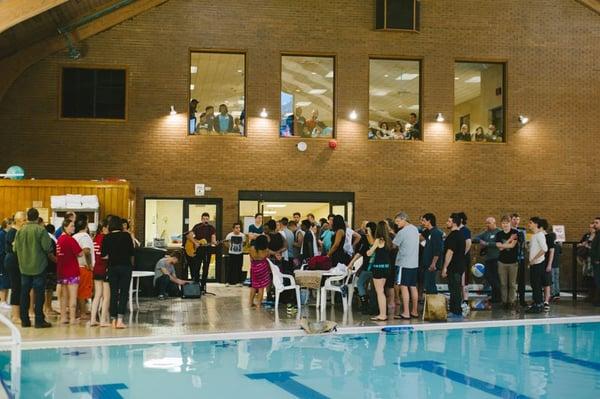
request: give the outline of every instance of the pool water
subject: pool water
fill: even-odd
[[[339,334],[218,341],[207,341],[33,350],[23,350],[21,398],[100,398],[104,399],[133,398],[395,398],[403,397],[412,398],[600,398],[600,323],[582,323],[441,330],[405,330],[388,333]],[[0,355],[0,368],[3,380],[9,380],[9,354],[3,351]]]

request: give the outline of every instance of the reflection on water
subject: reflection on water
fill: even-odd
[[[410,395],[417,398],[462,397],[474,398],[491,397],[530,397],[569,398],[577,391],[577,398],[600,397],[600,323],[583,324],[425,331],[403,331],[395,333],[285,337],[262,339],[39,350],[23,352],[22,398],[75,398],[94,397],[128,398],[173,396],[173,387],[177,386],[177,393],[194,394],[204,397],[235,397],[242,395],[252,397],[303,397],[303,392],[322,397],[348,397],[383,398]],[[3,380],[9,380],[8,353],[1,353],[0,364]],[[105,396],[110,389],[118,396]]]

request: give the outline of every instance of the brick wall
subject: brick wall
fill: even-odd
[[[540,213],[553,223],[566,225],[569,240],[580,237],[591,217],[598,214],[599,174],[594,167],[599,140],[597,118],[600,107],[600,16],[571,0],[422,0],[422,33],[380,32],[374,30],[374,1],[358,0],[224,0],[208,5],[203,1],[173,0],[85,41],[84,59],[71,62],[64,51],[47,58],[28,69],[15,83],[0,104],[0,140],[5,156],[0,159],[0,171],[10,164],[23,165],[29,177],[93,179],[116,176],[130,180],[137,189],[137,226],[143,232],[143,198],[147,196],[193,196],[194,183],[202,182],[213,188],[209,196],[224,198],[224,227],[237,219],[237,190],[355,191],[355,220],[383,218],[403,209],[414,217],[430,210],[443,217],[454,210],[466,210],[474,231],[483,225],[483,217],[517,210],[525,217]],[[186,135],[186,114],[168,118],[169,105],[184,113],[187,108],[190,48],[223,48],[247,50],[247,138],[191,137]],[[294,149],[298,140],[278,138],[279,77],[280,52],[329,52],[337,55],[336,93],[338,149],[330,151],[325,140],[310,141],[305,154]],[[423,142],[368,142],[366,132],[368,108],[368,56],[423,57]],[[453,142],[452,125],[454,60],[507,61],[507,144],[481,145]],[[127,66],[129,71],[128,122],[64,121],[57,119],[58,78],[61,65],[95,65]],[[526,113],[532,120],[525,128],[519,128],[517,114]],[[355,107],[359,113],[358,121],[349,121],[346,114]],[[267,121],[257,117],[263,106],[271,113]],[[433,121],[436,112],[448,116],[442,125]]]

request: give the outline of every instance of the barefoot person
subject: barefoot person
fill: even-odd
[[[261,305],[264,294],[264,290],[271,284],[270,266],[268,262],[268,238],[264,235],[258,235],[255,239],[249,251],[251,262],[250,272],[251,278],[250,301],[250,307],[260,307]],[[256,296],[258,300],[258,304],[255,303]]]
[[[390,272],[390,253],[392,249],[392,243],[388,231],[388,225],[386,221],[380,221],[377,226],[374,243],[367,252],[368,257],[374,256],[373,262],[369,265],[369,269],[373,274],[373,280],[377,296],[377,300],[380,314],[370,319],[376,321],[383,321],[387,320],[387,311],[386,296],[384,291],[386,280]]]
[[[110,325],[109,317],[110,295],[110,287],[107,278],[107,269],[106,260],[102,258],[101,251],[103,241],[108,232],[108,222],[105,220],[98,224],[96,236],[94,238],[94,253],[95,261],[93,270],[94,290],[94,297],[92,302],[90,326],[94,326],[98,325],[98,313],[101,306],[100,319],[100,327],[106,327]]]
[[[69,219],[64,219],[61,230],[63,232],[57,241],[57,253],[56,257],[57,261],[57,284],[60,285],[60,296],[59,300],[60,304],[61,323],[65,324],[69,323],[76,324],[76,314],[77,296],[80,279],[80,270],[78,257],[84,253],[76,240],[72,236],[75,229],[73,220]],[[69,318],[67,321],[67,307],[69,310]]]

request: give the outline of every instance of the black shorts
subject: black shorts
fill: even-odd
[[[99,281],[108,282],[108,278],[107,274],[94,274],[93,276],[93,280],[95,281]]]
[[[374,280],[375,279],[388,279],[390,275],[390,265],[388,264],[374,264],[370,266],[370,271],[372,272]]]
[[[400,285],[410,287],[417,287],[418,268],[408,268],[402,267],[404,268],[400,268]]]
[[[545,269],[542,278],[542,286],[545,287],[552,286],[552,272],[546,272]]]

